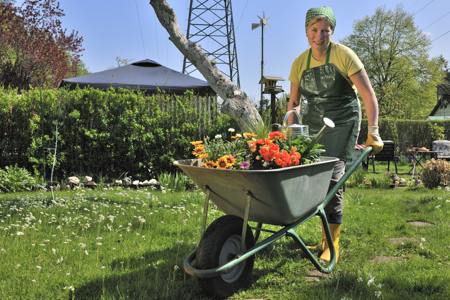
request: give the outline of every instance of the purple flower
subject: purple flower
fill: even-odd
[[[244,161],[240,163],[240,169],[242,169],[246,170],[250,168],[250,163],[248,161]]]

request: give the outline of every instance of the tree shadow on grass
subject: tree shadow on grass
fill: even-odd
[[[110,266],[116,274],[94,279],[77,288],[72,296],[76,299],[207,299],[202,293],[195,279],[184,273],[182,266],[184,256],[188,254],[192,249],[187,245],[174,245],[174,247],[162,250],[147,252],[140,256],[114,260]]]

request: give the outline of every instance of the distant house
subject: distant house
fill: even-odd
[[[437,86],[437,103],[428,117],[429,120],[443,120],[450,119],[450,73],[447,73],[444,83]]]

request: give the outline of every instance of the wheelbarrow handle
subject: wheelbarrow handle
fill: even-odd
[[[363,149],[361,153],[352,163],[341,178],[326,195],[325,199],[321,205],[324,208],[331,201],[338,190],[338,189],[342,187],[346,181],[360,165],[372,151],[372,146],[368,146]]]

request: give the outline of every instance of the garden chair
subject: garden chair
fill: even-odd
[[[381,152],[378,153],[374,155],[370,155],[367,159],[367,167],[371,161],[372,165],[373,171],[374,174],[375,172],[375,161],[387,161],[388,165],[387,169],[389,172],[390,168],[390,164],[391,160],[394,164],[395,168],[395,174],[398,174],[397,163],[399,161],[399,157],[395,155],[395,145],[393,141],[389,140],[386,140],[382,142],[384,142],[384,146]]]

